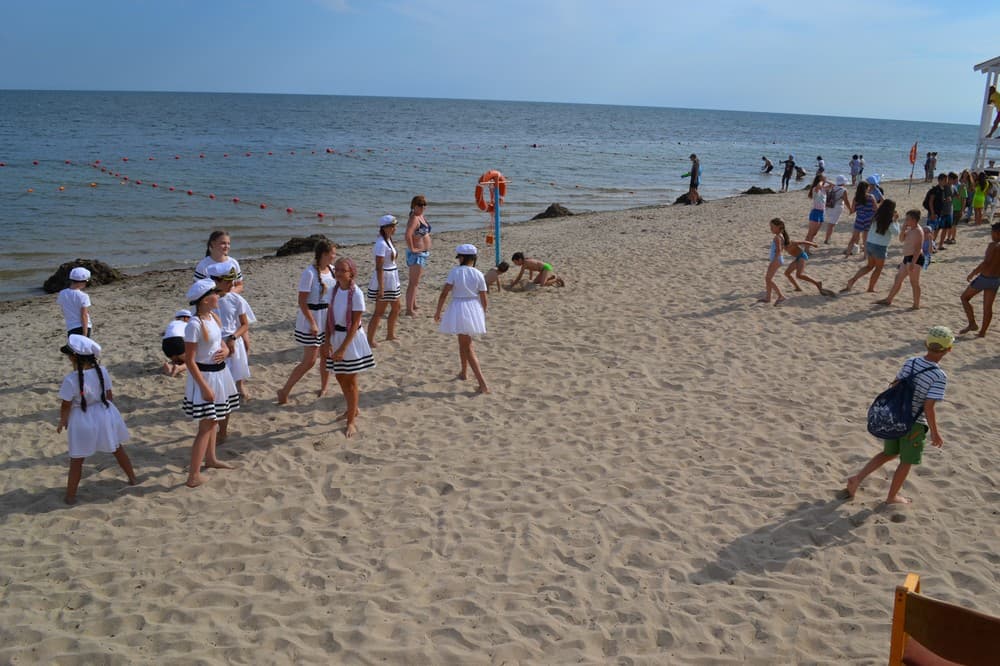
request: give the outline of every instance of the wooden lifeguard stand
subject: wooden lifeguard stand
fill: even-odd
[[[984,72],[987,76],[983,102],[981,119],[975,156],[971,168],[976,171],[982,171],[988,164],[987,155],[990,151],[995,154],[1000,151],[1000,130],[991,138],[985,138],[992,125],[994,114],[1000,111],[991,108],[989,86],[998,86],[998,78],[1000,78],[1000,56],[978,64],[974,66],[974,71]]]

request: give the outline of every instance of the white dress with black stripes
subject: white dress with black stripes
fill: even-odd
[[[194,281],[209,277],[207,273],[208,267],[216,263],[220,263],[213,259],[210,255],[207,255],[199,261],[194,270]],[[236,282],[242,282],[244,278],[242,272],[239,262],[235,258],[229,257],[224,261],[230,261],[235,268],[237,273]]]
[[[399,274],[396,262],[397,251],[390,241],[381,236],[376,240],[373,250],[373,255],[376,259],[382,257],[383,292],[382,301],[397,301],[401,295]],[[368,299],[378,299],[378,276],[377,271],[372,277],[368,287]]]
[[[234,293],[229,293],[220,297],[217,313],[221,322],[221,333],[224,338],[230,336],[241,326],[240,315],[247,315],[249,324],[249,305],[243,297]],[[234,381],[246,380],[250,378],[249,360],[244,340],[242,336],[235,340],[233,352],[227,357],[225,362]]]
[[[338,361],[326,358],[326,367],[336,374],[353,374],[362,372],[375,367],[375,361],[362,324],[357,330],[345,351],[343,359]],[[332,351],[336,351],[346,338],[351,316],[348,310],[348,291],[335,287],[330,309],[331,320],[328,324],[328,329],[333,328],[331,341]],[[351,308],[352,312],[364,312],[366,308],[364,295],[361,289],[355,285],[352,287]]]
[[[185,414],[195,420],[211,419],[216,420],[224,419],[230,412],[239,408],[240,400],[236,385],[228,368],[225,363],[216,364],[213,359],[214,354],[222,347],[221,330],[214,318],[204,319],[194,316],[186,326],[184,336],[185,342],[197,343],[195,358],[202,376],[213,393],[213,401],[208,401],[203,398],[199,385],[189,373],[186,380],[185,396],[182,405]]]
[[[294,336],[297,343],[304,346],[321,346],[325,340],[325,331],[327,316],[327,310],[335,282],[331,266],[328,273],[320,275],[315,266],[311,265],[302,272],[298,287],[298,293],[308,293],[307,300],[307,307],[312,313],[318,328],[318,334],[313,336],[310,332],[310,326],[305,314],[298,310],[296,318]]]

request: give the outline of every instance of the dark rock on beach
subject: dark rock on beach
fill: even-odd
[[[694,202],[689,201],[688,193],[685,193],[677,198],[673,204],[681,204],[688,205],[692,203],[699,204],[704,203],[705,199],[698,194],[698,200]]]
[[[767,194],[773,194],[776,192],[770,188],[765,188],[754,186],[752,186],[742,194],[752,195]]]
[[[53,275],[46,279],[43,285],[43,290],[47,293],[55,293],[69,286],[69,272],[74,268],[82,266],[91,272],[90,284],[95,285],[106,285],[124,279],[124,274],[99,260],[78,258],[60,265]]]
[[[543,212],[533,217],[532,220],[570,216],[575,214],[560,204],[556,203],[553,203]]]
[[[314,234],[307,237],[293,237],[277,250],[276,256],[280,257],[311,252],[313,252],[316,244],[320,241],[331,241],[324,234]]]

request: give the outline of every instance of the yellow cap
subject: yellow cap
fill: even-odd
[[[945,326],[934,326],[929,331],[926,340],[926,344],[928,348],[934,351],[944,351],[952,348],[955,336],[951,329]]]

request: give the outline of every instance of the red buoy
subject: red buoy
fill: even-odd
[[[150,156],[149,158],[148,156],[148,161],[154,161],[155,159],[154,157]]]
[[[65,160],[64,163],[68,165],[72,163],[71,162],[70,160]]]
[[[267,208],[267,204],[265,203],[261,203],[259,207],[261,208],[259,209],[265,209]]]
[[[203,158],[202,159],[206,156],[203,153],[201,154],[199,154],[199,158]]]
[[[152,183],[151,186],[152,188],[156,188],[158,187],[157,183]]]
[[[246,158],[247,157],[251,157],[252,155],[251,151],[250,152],[245,153]]]
[[[180,158],[180,156],[179,155],[175,155],[174,158],[175,160],[179,160]]]
[[[128,180],[129,182],[129,178],[127,176],[123,176],[123,180],[127,182]]]
[[[100,164],[101,162],[101,160],[95,160],[94,163],[96,164]]]
[[[327,155],[333,152],[332,149],[328,148],[326,150]]]
[[[286,209],[286,213],[291,214],[294,212],[294,209],[290,207],[289,207],[287,208]]]
[[[36,159],[34,162],[33,160],[33,165],[36,165],[36,167],[39,163]]]
[[[122,160],[124,162],[128,162],[128,158],[127,157],[123,157]]]
[[[293,150],[294,151],[290,151],[291,156],[292,155],[295,155],[295,151]]]
[[[136,180],[135,183],[137,185],[141,185],[142,183],[142,181],[140,180]]]
[[[324,218],[325,216],[323,212],[318,212],[317,215],[318,218]]]
[[[168,189],[168,191],[175,191],[175,188],[173,186],[169,186]]]
[[[6,165],[6,163],[2,162],[0,162],[0,167],[5,167]]]
[[[270,151],[268,151],[267,154],[269,156],[273,155],[274,154]]]
[[[193,191],[191,190],[187,190],[186,194],[190,196],[193,195]]]
[[[215,200],[214,199],[216,198],[213,192],[209,194],[209,199]]]
[[[232,200],[233,203],[239,203],[240,201],[240,199],[236,197],[235,196]]]
[[[228,153],[224,153],[223,157],[226,158],[230,157],[229,156]]]

